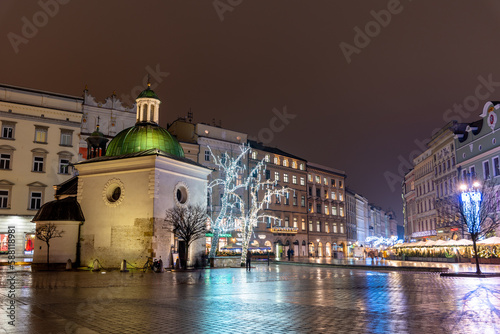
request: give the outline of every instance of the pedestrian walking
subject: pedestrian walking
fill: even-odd
[[[292,260],[291,259],[291,251],[292,250],[288,249],[287,252],[288,261]]]
[[[247,250],[246,257],[246,270],[250,272],[251,270],[251,260],[252,254],[250,250]]]

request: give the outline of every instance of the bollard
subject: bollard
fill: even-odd
[[[101,270],[99,268],[99,264],[97,259],[96,258],[93,262],[93,271],[97,271]]]
[[[120,272],[128,272],[127,265],[127,263],[125,259],[124,259],[121,264],[121,267]]]
[[[68,259],[66,265],[66,270],[72,270],[72,263],[71,259]]]

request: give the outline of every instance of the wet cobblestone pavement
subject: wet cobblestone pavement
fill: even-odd
[[[357,270],[328,267],[311,267],[291,265],[257,264],[250,274],[243,269],[217,269],[186,272],[166,272],[161,274],[136,272],[122,273],[117,271],[104,273],[82,272],[38,272],[16,271],[16,313],[15,328],[9,325],[6,311],[9,304],[6,270],[0,271],[0,290],[2,314],[0,333],[496,333],[500,332],[500,278],[441,278],[438,273]]]

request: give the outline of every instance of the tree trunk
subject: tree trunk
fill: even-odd
[[[189,258],[189,243],[187,242],[185,242],[185,250],[184,269],[187,269],[187,266]]]
[[[211,247],[209,254],[209,258],[215,258],[218,247],[219,239],[219,231],[218,229],[214,229],[212,238]]]
[[[475,253],[476,265],[476,274],[481,274],[480,266],[479,261],[479,256],[477,251],[476,238],[475,236],[472,237],[474,253]]]
[[[251,234],[253,229],[252,230],[251,225],[248,225],[250,226],[244,228],[243,231],[242,246],[241,263],[242,265],[246,265],[246,259],[247,251],[249,248],[249,242],[251,238]]]
[[[50,249],[50,245],[47,241],[47,269],[50,270],[50,264],[49,255]]]

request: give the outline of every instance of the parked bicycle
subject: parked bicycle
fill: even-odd
[[[145,272],[149,269],[151,269],[153,272],[158,273],[162,271],[162,268],[163,264],[161,258],[159,260],[155,259],[154,258],[154,261],[152,257],[148,257],[146,262],[143,267],[143,271]]]

